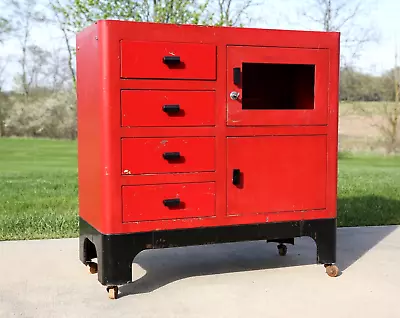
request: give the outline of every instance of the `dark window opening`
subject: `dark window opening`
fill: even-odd
[[[280,110],[303,109],[314,109],[314,87],[315,65],[287,64],[244,63],[243,62],[242,75],[242,109],[276,109]]]

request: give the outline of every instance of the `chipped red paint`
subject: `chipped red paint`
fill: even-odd
[[[78,140],[79,160],[79,212],[81,217],[103,234],[143,232],[147,231],[330,218],[336,218],[339,40],[339,33],[272,30],[110,21],[100,21],[77,35]],[[279,73],[273,68],[267,69],[261,81],[247,78],[252,84],[248,87],[235,83],[233,68],[240,68],[243,75],[247,66],[243,63],[287,65],[315,65],[314,87],[307,84],[311,73],[293,68]],[[295,109],[243,109],[245,101],[250,107],[257,106],[257,98],[267,98],[263,94],[276,94],[267,88],[279,81],[283,82],[298,101]],[[172,208],[164,205],[162,200],[178,198],[185,204]],[[249,91],[260,88],[263,93],[255,99],[247,99],[244,89]],[[240,169],[239,185],[232,184],[233,169]],[[170,160],[163,157],[165,152],[180,153],[180,157]],[[232,91],[239,93],[238,99],[230,99]],[[164,56],[175,58],[164,62]],[[282,91],[284,97],[290,94]]]

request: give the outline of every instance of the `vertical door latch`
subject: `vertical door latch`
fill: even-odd
[[[241,83],[241,69],[239,67],[235,67],[234,69],[233,67],[233,81],[235,85],[239,86]]]
[[[240,185],[241,179],[241,173],[240,169],[233,169],[233,173],[232,180],[233,185]]]

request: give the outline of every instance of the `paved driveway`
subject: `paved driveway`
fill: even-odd
[[[278,257],[275,244],[262,242],[250,242],[146,251],[137,256],[133,268],[135,283],[120,288],[121,296],[118,300],[109,300],[104,287],[99,284],[95,275],[89,275],[78,259],[78,243],[77,239],[34,241],[0,242],[0,317],[97,317],[200,317],[204,318],[215,317],[297,317],[339,318],[370,317],[400,317],[400,227],[350,228],[338,230],[338,264],[343,272],[338,278],[330,278],[325,274],[323,266],[315,264],[315,245],[310,238],[297,239],[295,247],[290,246],[287,257]]]

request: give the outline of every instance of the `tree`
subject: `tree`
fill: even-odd
[[[340,99],[343,101],[394,101],[393,84],[394,86],[392,72],[390,72],[381,76],[376,76],[356,71],[353,67],[345,66],[341,69],[340,78]]]
[[[25,97],[28,97],[31,86],[38,74],[37,66],[29,66],[30,58],[37,63],[38,59],[35,54],[40,53],[40,59],[42,60],[44,56],[44,51],[31,43],[31,31],[34,24],[38,22],[43,22],[45,18],[38,7],[38,0],[11,0],[10,5],[12,13],[15,33],[16,33],[21,49],[21,56],[18,61],[21,68],[21,73],[17,75],[18,80],[17,81]],[[35,73],[29,74],[29,68]]]
[[[7,59],[0,59],[0,137],[3,137],[5,134],[5,121],[8,115],[11,108],[10,104],[8,100],[8,96],[3,92],[3,86],[5,79],[5,74],[7,63],[8,65],[9,58],[5,58]]]
[[[74,67],[74,48],[71,42],[71,34],[68,30],[68,21],[63,13],[63,8],[59,0],[49,1],[49,5],[54,15],[55,22],[58,26],[62,34],[68,56],[67,58],[68,68],[73,85],[74,88],[76,88],[76,75]]]
[[[0,17],[0,43],[3,43],[5,39],[5,38],[11,31],[12,30],[10,22],[5,18],[4,17]]]
[[[393,70],[393,88],[395,101],[393,105],[391,106],[386,103],[383,108],[383,121],[378,127],[381,131],[386,150],[388,154],[396,152],[400,147],[400,69],[397,65],[398,54],[396,48],[395,59],[395,66]]]
[[[240,1],[228,0],[217,0],[217,7],[215,11],[218,12],[218,16],[213,18],[213,24],[221,26],[236,26],[243,25],[243,18],[249,18],[247,14],[249,9],[254,6],[259,5],[259,3],[257,3],[253,0]]]
[[[204,13],[208,5],[208,1],[201,4],[194,0],[117,0],[113,1],[103,0],[69,0],[63,4],[58,1],[53,5],[54,10],[63,17],[67,32],[77,32],[98,20],[105,19],[119,19],[131,21],[160,22],[166,23],[189,24],[194,24],[207,23],[208,16]]]
[[[363,18],[368,17],[371,4],[369,0],[308,0],[302,2],[302,6],[300,10],[301,15],[308,21],[312,23],[324,31],[336,31],[341,32],[341,42],[342,50],[348,54],[342,55],[342,62],[348,65],[352,64],[353,60],[358,58],[366,44],[378,40],[378,35],[376,29]]]
[[[15,76],[15,83],[18,89],[20,89],[26,98],[31,97],[33,89],[38,87],[45,83],[49,74],[45,67],[49,67],[49,62],[51,58],[51,53],[47,51],[36,45],[31,44],[23,48],[23,53],[21,57],[18,61],[20,64],[23,71]]]
[[[395,66],[393,70],[386,75],[386,79],[390,78],[391,88],[392,96],[395,100],[391,99],[391,102],[384,102],[379,110],[363,105],[358,105],[359,110],[364,114],[369,117],[372,126],[378,130],[381,136],[380,140],[387,154],[397,153],[400,149],[400,69],[397,65],[397,51],[395,57]]]
[[[12,30],[12,25],[8,16],[6,16],[6,11],[7,3],[1,3],[0,6],[0,44],[2,44],[11,32]]]

